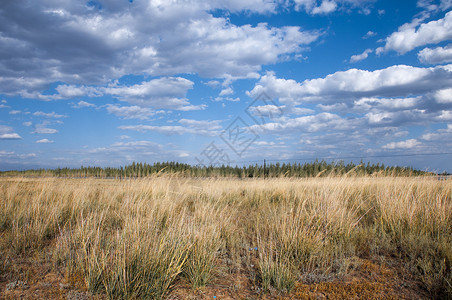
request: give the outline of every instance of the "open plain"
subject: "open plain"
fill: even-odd
[[[443,299],[452,297],[452,180],[439,181],[431,177],[366,177],[348,176],[300,179],[288,178],[259,179],[211,178],[199,179],[168,175],[139,179],[83,179],[4,177],[0,179],[0,284],[1,298],[56,299],[214,299],[345,299]]]

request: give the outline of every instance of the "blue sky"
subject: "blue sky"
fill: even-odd
[[[134,162],[176,161],[197,164],[239,164],[259,161],[304,162],[314,158],[357,162],[361,160],[452,173],[452,154],[452,138],[452,0],[387,1],[369,0],[166,0],[72,1],[68,0],[8,1],[0,3],[0,170],[17,169],[92,166],[119,166]]]

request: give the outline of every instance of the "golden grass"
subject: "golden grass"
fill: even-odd
[[[340,177],[301,179],[289,179],[285,178],[244,180],[234,179],[194,179],[171,176],[155,177],[137,180],[124,180],[37,178],[0,178],[0,251],[5,254],[26,255],[47,249],[51,251],[51,259],[56,267],[65,269],[68,278],[81,278],[86,289],[93,293],[102,293],[113,299],[160,298],[167,296],[176,281],[185,280],[195,289],[213,282],[222,273],[246,272],[253,284],[265,291],[289,292],[298,282],[317,283],[347,274],[351,257],[391,256],[400,258],[411,272],[421,279],[432,297],[452,297],[452,181],[437,181],[431,178],[400,178]],[[8,265],[3,261],[0,266]]]

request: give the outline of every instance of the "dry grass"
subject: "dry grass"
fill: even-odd
[[[355,257],[394,257],[403,262],[405,268],[421,280],[430,297],[452,297],[452,181],[436,181],[431,178],[396,178],[340,177],[305,179],[191,179],[167,176],[135,180],[56,179],[0,178],[0,276],[8,273],[8,259],[15,256],[27,257],[46,252],[57,270],[63,268],[69,281],[73,280],[92,293],[114,299],[163,298],[169,295],[175,283],[185,282],[196,290],[213,283],[226,274],[246,274],[256,291],[266,293],[289,292],[301,282],[318,285],[321,290],[330,279],[344,277],[351,270],[350,261]],[[375,286],[381,289],[382,284],[377,282]]]

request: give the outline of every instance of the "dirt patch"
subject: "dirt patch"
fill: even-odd
[[[179,299],[431,299],[420,283],[396,261],[382,261],[355,258],[348,274],[339,279],[320,280],[308,282],[298,282],[290,294],[283,294],[276,291],[264,291],[252,281],[249,272],[245,270],[235,273],[221,272],[213,282],[205,287],[197,289],[192,289],[189,283],[181,279],[174,285],[166,299],[172,300]],[[73,300],[106,299],[105,295],[92,295],[84,289],[81,276],[67,278],[62,272],[55,271],[49,263],[42,260],[17,258],[10,263],[7,272],[2,274],[0,285],[0,299],[66,299]]]
[[[180,283],[175,287],[167,299],[288,299],[391,299],[431,299],[423,288],[421,283],[412,276],[400,265],[394,262],[390,264],[374,261],[370,259],[360,259],[356,258],[354,262],[351,270],[347,275],[340,279],[336,279],[314,283],[308,283],[298,282],[293,290],[288,294],[282,294],[275,291],[270,291],[264,292],[254,285],[247,274],[231,274],[222,278],[221,283],[216,283],[209,285],[202,289],[195,290],[191,289],[189,285]]]
[[[401,266],[392,261],[392,267],[385,263],[380,263],[367,259],[356,259],[354,269],[341,279],[310,284],[304,283],[298,283],[291,294],[291,299],[391,299],[430,299],[423,288],[421,283],[417,281]]]
[[[61,272],[55,271],[50,263],[36,257],[23,258],[17,257],[8,257],[8,261],[7,268],[2,273],[0,279],[0,299],[64,299],[77,300],[100,299],[103,297],[94,297],[90,294],[82,289],[80,289],[81,283],[75,283],[65,277]]]

